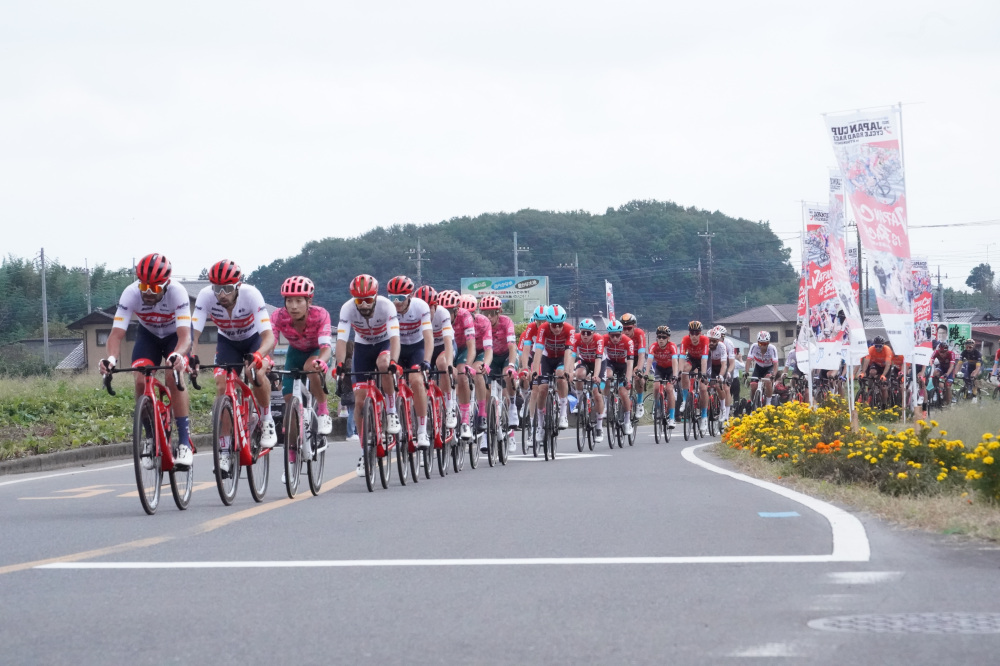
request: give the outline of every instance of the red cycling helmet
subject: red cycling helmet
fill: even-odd
[[[414,296],[419,299],[424,300],[429,305],[436,305],[438,296],[434,288],[428,285],[423,285],[414,291]]]
[[[148,285],[157,286],[162,285],[169,281],[172,272],[172,268],[171,264],[167,258],[161,254],[153,253],[142,258],[135,267],[136,275],[140,282]]]
[[[482,298],[479,305],[480,311],[498,311],[502,309],[502,302],[497,296],[487,295]]]
[[[475,312],[477,308],[477,302],[475,297],[471,295],[467,294],[460,295],[459,303],[459,307],[467,310],[470,312]]]
[[[366,274],[362,274],[354,278],[350,285],[350,293],[355,298],[365,298],[377,296],[379,287],[378,282],[373,276]]]
[[[300,296],[310,298],[314,296],[315,289],[314,284],[310,279],[302,276],[294,276],[286,279],[282,284],[280,293],[283,298],[294,297]]]
[[[389,281],[387,287],[388,294],[405,295],[410,295],[413,293],[415,286],[412,280],[405,276],[396,276]]]
[[[459,305],[460,296],[457,291],[451,290],[444,290],[446,291],[439,292],[437,296],[437,304],[446,309],[452,309],[458,307]]]
[[[208,277],[210,282],[217,285],[221,285],[238,284],[243,276],[240,268],[236,263],[231,260],[226,259],[218,262],[211,267]]]

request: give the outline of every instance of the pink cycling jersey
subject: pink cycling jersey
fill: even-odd
[[[486,348],[492,348],[493,342],[493,336],[492,327],[487,317],[478,313],[474,315],[474,323],[476,342],[476,349],[478,353]]]
[[[328,347],[332,345],[332,329],[330,316],[327,310],[319,306],[311,305],[305,318],[305,326],[303,332],[296,329],[290,315],[284,307],[276,309],[271,316],[271,324],[274,331],[284,336],[290,346],[300,351],[309,352],[322,347]]]
[[[467,345],[467,338],[476,335],[476,329],[474,319],[469,311],[458,307],[452,321],[455,342],[459,349]]]
[[[509,344],[516,341],[515,327],[513,321],[508,317],[504,315],[499,315],[496,326],[492,326],[492,335],[494,354],[502,355],[507,352]]]

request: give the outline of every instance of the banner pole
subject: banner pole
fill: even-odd
[[[912,347],[910,356],[911,376],[911,396],[906,396],[905,377],[905,355],[904,359],[904,370],[902,380],[901,394],[904,398],[901,410],[902,424],[906,425],[906,405],[908,400],[912,401],[914,417],[916,421],[916,394],[917,388],[915,354],[916,341],[915,335],[911,329]],[[899,137],[900,161],[902,169],[903,191],[907,192],[906,185],[905,150],[903,135],[902,101],[897,104],[897,111],[899,119]],[[910,305],[911,326],[915,331],[915,325],[912,304],[911,300]],[[908,214],[905,219],[906,231],[908,238]],[[912,266],[910,270],[912,277]]]
[[[810,322],[809,286],[808,271],[808,261],[806,251],[806,238],[805,201],[800,201],[800,213],[802,221],[801,246],[802,260],[802,275],[804,275],[805,289],[804,287],[805,313],[803,319],[803,327],[807,328],[805,349],[809,363],[807,378],[810,411],[814,408],[813,397],[813,365],[815,361],[811,357],[811,353],[809,342],[811,338],[812,330]]]

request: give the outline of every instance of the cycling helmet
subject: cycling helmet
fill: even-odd
[[[607,325],[607,333],[623,333],[623,327],[620,321],[615,320],[611,320]]]
[[[658,326],[656,330],[656,335],[665,335],[669,336],[671,334],[671,330],[669,326],[663,325],[665,326]]]
[[[429,305],[437,305],[437,293],[430,285],[423,285],[414,291],[414,296],[419,299],[424,300]]]
[[[873,345],[877,347],[884,346],[886,343],[886,339],[882,336],[880,335],[875,337],[873,341]]]
[[[714,341],[720,341],[722,337],[717,327],[712,329],[708,332],[708,336],[709,340]]]
[[[167,258],[160,254],[155,253],[144,256],[135,267],[136,275],[140,282],[148,285],[157,286],[166,284],[169,280],[172,272],[172,268],[171,264]]]
[[[622,314],[618,321],[624,326],[635,326],[637,321],[636,318],[632,313],[626,313]]]
[[[596,323],[593,319],[585,318],[580,323],[578,328],[582,331],[596,331],[597,328]]]
[[[565,323],[567,316],[565,309],[561,306],[557,304],[549,306],[546,310],[546,320],[550,323]]]
[[[500,311],[502,308],[502,301],[497,296],[487,295],[480,300],[479,307],[480,311]]]
[[[533,312],[531,320],[537,322],[542,322],[546,320],[545,310],[546,312],[546,306],[539,305]]]
[[[350,284],[350,292],[353,298],[367,298],[377,296],[379,285],[377,279],[370,275],[366,274],[361,274],[354,278]]]
[[[970,338],[971,339],[966,339],[963,344],[967,347],[967,346],[976,344],[974,340]]]
[[[234,285],[240,282],[242,275],[240,267],[234,262],[230,260],[222,260],[213,265],[209,271],[208,277],[210,282],[217,285]]]
[[[475,312],[477,308],[477,302],[475,297],[471,295],[467,294],[462,294],[459,299],[459,307],[467,310],[470,312]]]
[[[688,325],[688,331],[695,331],[700,332],[702,329],[702,323],[697,320],[691,320]]]
[[[759,331],[757,338],[757,342],[760,343],[766,342],[770,342],[770,335],[768,331]]]
[[[459,301],[460,297],[457,291],[451,290],[447,290],[437,293],[437,304],[446,309],[453,309],[459,306]]]
[[[280,291],[282,298],[295,297],[300,296],[309,298],[313,297],[315,290],[314,283],[308,278],[301,276],[288,277],[283,283]]]
[[[725,336],[728,332],[725,326],[721,325],[717,325],[716,327],[719,331],[722,336]]]
[[[402,295],[410,295],[413,293],[415,286],[412,280],[405,276],[398,276],[391,278],[387,285],[387,290],[389,294]]]

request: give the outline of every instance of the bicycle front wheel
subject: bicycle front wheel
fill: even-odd
[[[421,462],[421,454],[422,450],[416,446],[416,441],[412,438],[407,447],[406,452],[410,473],[414,483],[418,483],[420,474]],[[411,403],[408,409],[405,410],[411,429],[417,427],[418,422],[415,411],[415,406]]]
[[[406,486],[409,474],[408,462],[409,454],[409,450],[413,443],[412,438],[411,422],[407,409],[398,409],[398,417],[400,421],[400,433],[395,436],[396,444],[396,450],[395,448],[397,468],[400,485]],[[397,397],[397,405],[403,408],[403,401]]]
[[[213,449],[214,471],[218,490],[223,504],[227,506],[231,505],[234,500],[238,490],[238,481],[240,473],[240,462],[238,453],[235,449],[235,422],[232,400],[226,395],[216,396],[213,407]]]
[[[589,417],[586,403],[587,397],[584,392],[577,404],[576,429],[576,436],[578,452],[583,452],[586,445],[586,437],[587,421]]]
[[[133,455],[136,481],[140,501],[145,512],[149,515],[153,515],[157,509],[160,497],[162,480],[162,460],[156,447],[155,412],[152,400],[148,395],[142,395],[136,405],[134,414],[133,435]]]
[[[425,478],[427,479],[431,478],[432,464],[432,451],[437,451],[435,449],[439,423],[435,419],[435,406],[436,402],[432,396],[428,395],[427,400],[427,409],[426,422],[430,447],[421,453],[422,464]]]
[[[509,458],[509,447],[513,442],[512,434],[508,420],[509,408],[509,403],[501,403],[499,407],[497,419],[498,439],[498,446],[497,451],[499,462],[505,466]]]
[[[498,459],[497,448],[499,435],[497,421],[497,402],[495,398],[491,397],[488,403],[487,412],[487,428],[485,433],[487,445],[487,456],[489,468],[498,465]]]
[[[258,425],[251,434],[250,439],[251,452],[255,455],[247,476],[251,494],[256,503],[262,502],[267,491],[269,480],[270,449],[261,450],[260,440],[262,435],[261,426],[258,420]]]
[[[284,417],[284,465],[286,493],[290,499],[296,495],[299,484],[302,461],[302,451],[301,442],[303,435],[300,414],[301,403],[296,397],[287,405]]]
[[[366,485],[370,493],[375,490],[375,477],[377,462],[377,444],[375,428],[376,421],[374,404],[370,398],[366,398],[362,413],[362,456]]]

